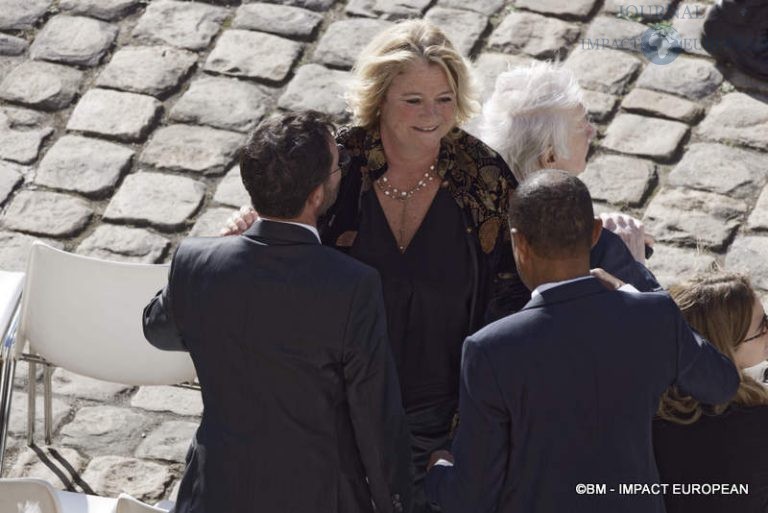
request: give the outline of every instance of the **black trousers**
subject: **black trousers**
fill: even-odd
[[[450,402],[408,411],[406,415],[411,432],[411,446],[415,470],[414,493],[414,504],[413,513],[432,513],[441,511],[438,507],[430,505],[426,498],[424,490],[424,479],[426,475],[426,466],[432,453],[437,450],[444,449],[450,450],[451,440],[451,429],[454,416],[457,410],[457,402]]]

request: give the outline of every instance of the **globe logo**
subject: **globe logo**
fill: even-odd
[[[651,27],[642,34],[641,39],[641,49],[646,58],[653,63],[661,65],[668,64],[675,60],[682,51],[682,47],[680,35],[674,28],[666,26]]]

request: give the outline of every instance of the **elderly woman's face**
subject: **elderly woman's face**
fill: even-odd
[[[408,66],[402,73],[395,77],[385,95],[380,108],[380,128],[383,135],[401,145],[408,146],[419,146],[432,149],[438,146],[440,139],[454,127],[456,116],[456,97],[449,84],[443,69],[438,65],[420,61],[416,61]]]
[[[571,127],[572,127],[568,143],[569,153],[568,158],[556,157],[554,163],[549,163],[548,167],[563,170],[577,175],[585,170],[587,157],[591,141],[594,137],[595,133],[595,129],[588,120],[586,111],[584,107],[580,106],[571,110],[565,114]]]

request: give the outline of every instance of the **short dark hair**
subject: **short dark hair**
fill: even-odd
[[[329,145],[332,141],[334,126],[329,117],[317,111],[303,111],[275,115],[261,122],[250,136],[248,142],[240,151],[240,169],[242,181],[256,211],[264,216],[288,219],[296,217],[300,214],[310,193],[329,178],[332,155]]]
[[[524,237],[537,255],[545,257],[561,258],[570,256],[579,251],[591,249],[594,214],[591,197],[585,184],[573,175],[559,170],[542,170],[528,176],[511,195],[509,209],[509,225]]]

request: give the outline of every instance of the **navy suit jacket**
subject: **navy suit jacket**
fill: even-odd
[[[651,441],[651,424],[662,393],[673,383],[705,404],[729,401],[739,385],[739,376],[733,364],[688,327],[674,302],[665,293],[636,293],[608,290],[592,277],[554,287],[531,299],[521,311],[492,324],[468,338],[464,344],[460,386],[459,427],[452,448],[455,459],[454,467],[435,466],[427,476],[427,497],[441,505],[443,513],[527,513],[536,512],[643,513],[664,512],[662,496],[619,495],[619,484],[659,482]],[[606,495],[579,495],[576,490],[578,484],[606,484]]]

